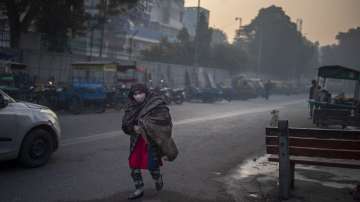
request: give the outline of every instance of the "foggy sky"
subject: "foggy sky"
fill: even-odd
[[[343,32],[348,31],[349,28],[360,26],[360,0],[201,0],[201,5],[211,11],[210,16],[210,25],[213,27],[219,28],[225,31],[230,41],[233,39],[235,30],[240,24],[234,20],[237,17],[242,17],[243,21],[243,24],[248,24],[258,13],[259,9],[273,5],[281,6],[294,23],[298,17],[303,19],[303,32],[311,41],[319,41],[321,45],[325,45],[335,43],[335,37],[338,32]],[[185,0],[185,6],[197,6],[197,0]]]

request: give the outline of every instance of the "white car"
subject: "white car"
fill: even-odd
[[[46,107],[30,103],[22,102],[17,102],[5,93],[0,90],[0,161],[16,159],[25,167],[38,167],[47,163],[52,153],[58,149],[60,140],[61,131],[59,121],[57,116],[53,111]]]

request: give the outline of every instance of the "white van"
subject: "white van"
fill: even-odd
[[[0,161],[16,159],[25,167],[38,167],[47,163],[53,152],[57,150],[59,146],[60,136],[61,132],[58,117],[53,111],[46,107],[30,103],[22,102],[17,102],[5,93],[0,90]]]

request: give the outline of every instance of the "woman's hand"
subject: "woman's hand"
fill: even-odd
[[[148,138],[147,138],[145,133],[144,135],[142,128],[137,125],[134,126],[134,131],[138,134],[140,134],[143,138],[145,142],[146,145],[149,144]]]
[[[134,130],[137,134],[141,134],[141,128],[137,125],[134,126]]]

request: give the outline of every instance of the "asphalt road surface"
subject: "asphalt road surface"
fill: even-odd
[[[178,159],[170,163],[166,162],[162,169],[165,185],[163,190],[157,194],[154,188],[154,184],[149,174],[144,171],[145,191],[145,197],[138,201],[205,201],[233,201],[224,186],[223,178],[228,172],[246,159],[254,158],[264,153],[264,129],[269,122],[271,109],[280,109],[280,115],[295,117],[300,113],[307,113],[306,109],[305,96],[299,95],[295,96],[274,96],[268,101],[257,99],[245,101],[223,102],[211,104],[189,103],[178,106],[170,106],[174,124],[173,134],[180,151]],[[60,149],[55,153],[47,166],[35,169],[24,169],[11,162],[0,163],[0,202],[43,202],[62,201],[66,202],[81,201],[127,201],[127,196],[134,188],[130,177],[127,161],[129,153],[129,138],[121,130],[121,123],[122,113],[110,110],[103,114],[85,114],[76,116],[65,114],[60,116],[63,133]]]

